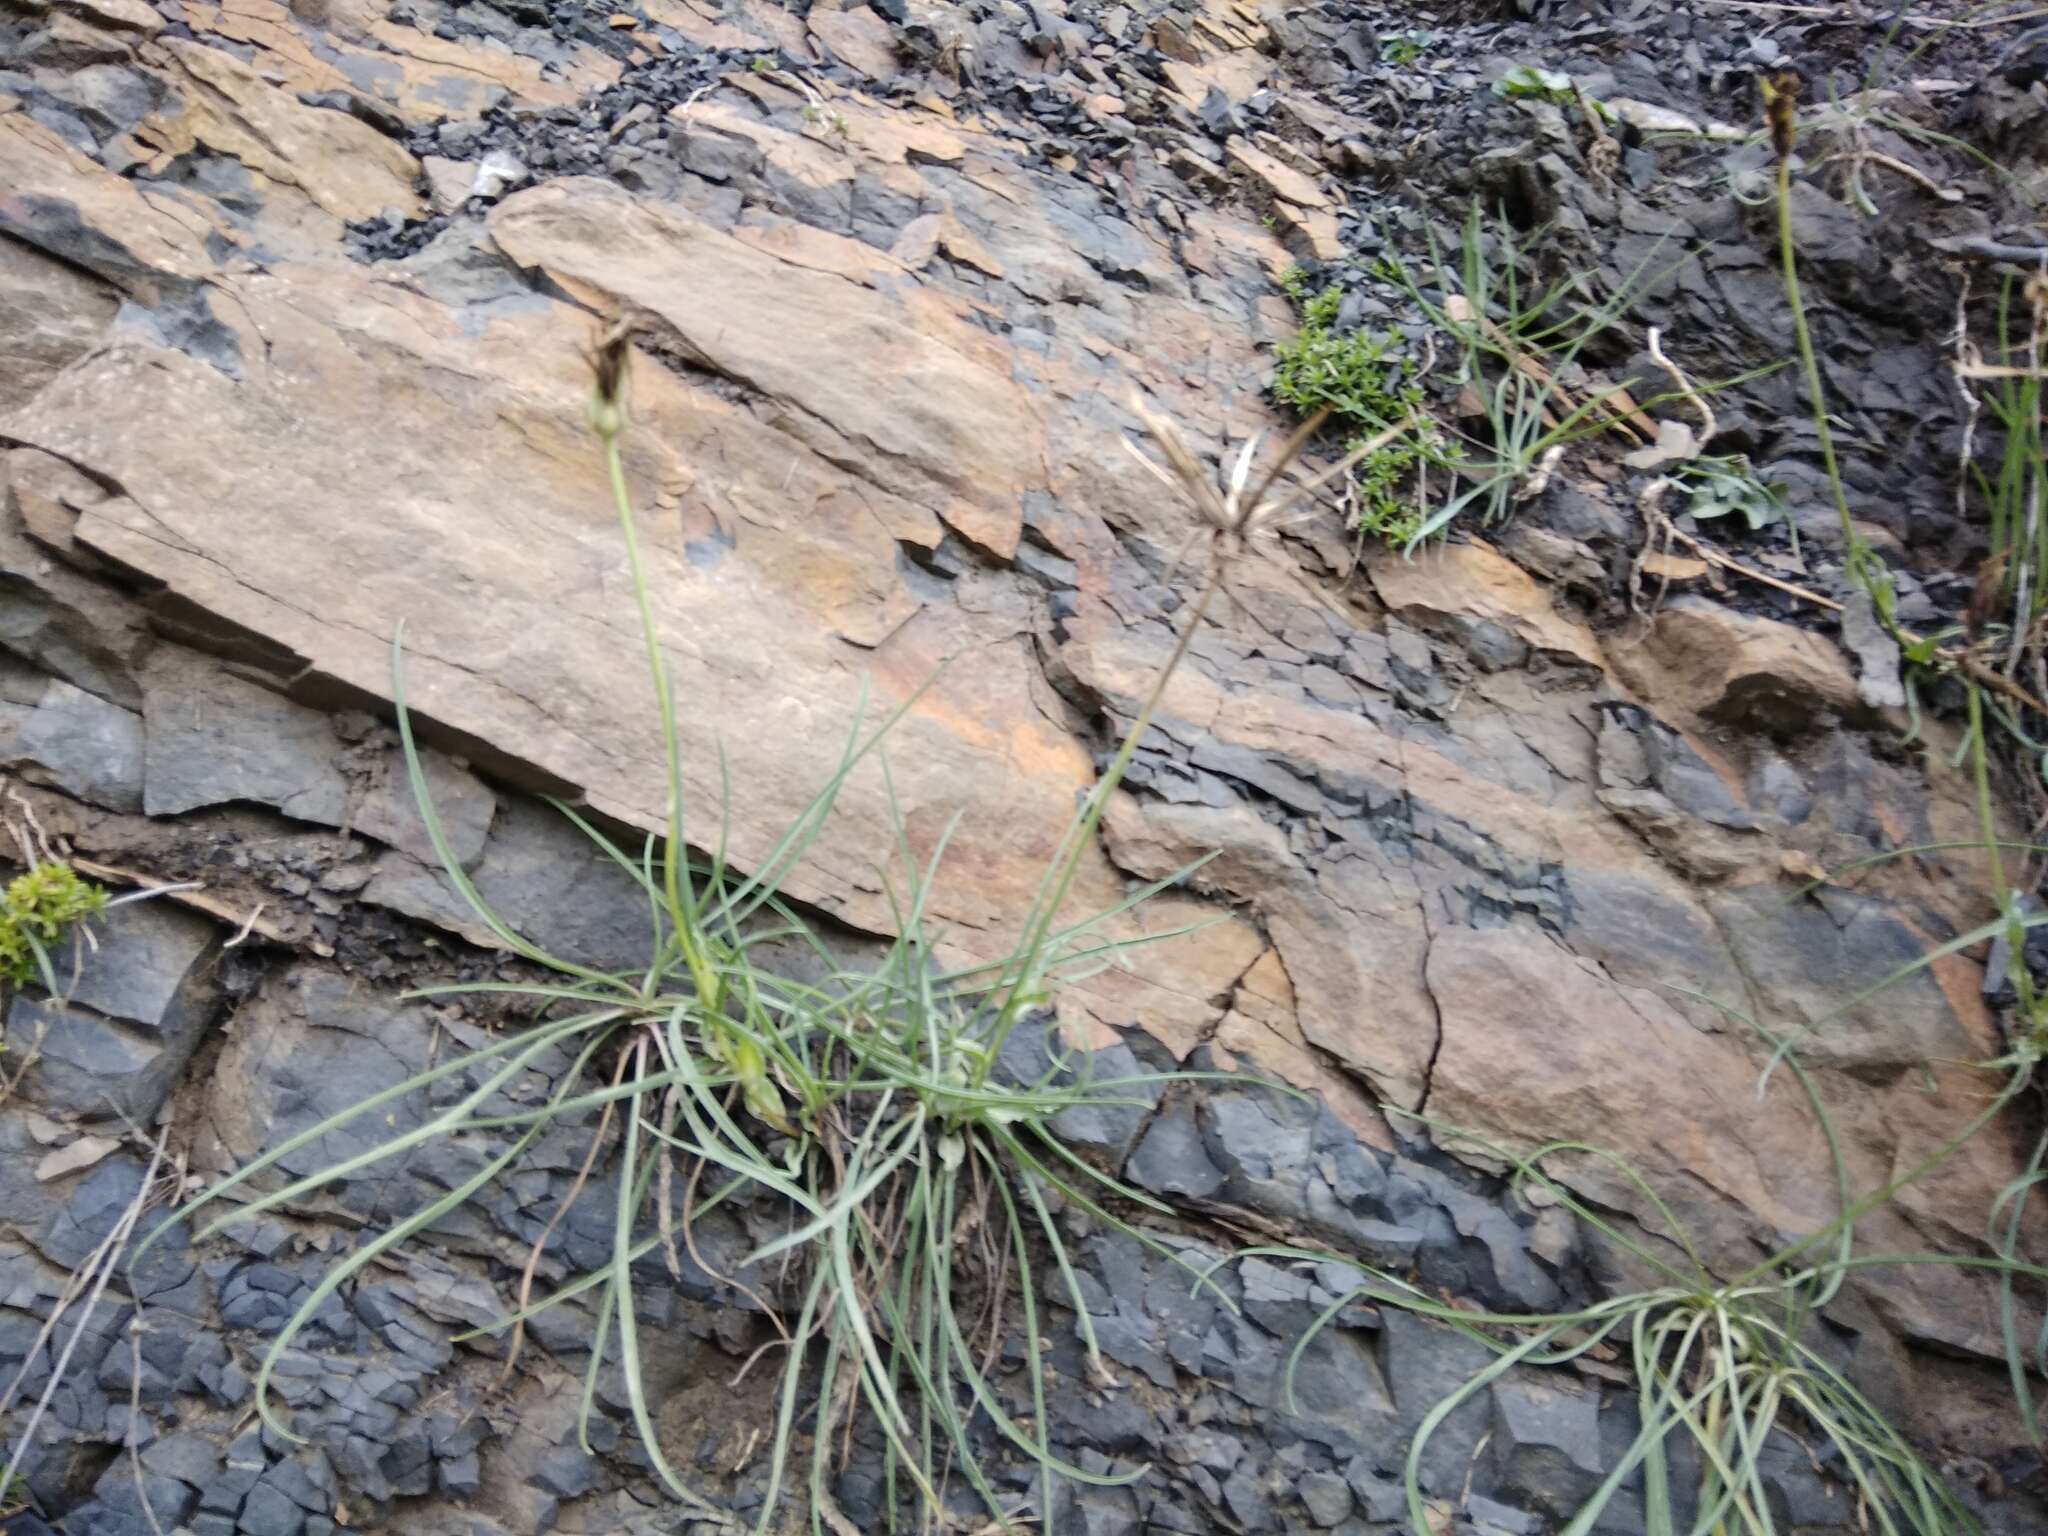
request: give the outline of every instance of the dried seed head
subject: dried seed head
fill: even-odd
[[[629,314],[616,317],[598,334],[584,354],[593,374],[593,392],[589,406],[592,425],[602,436],[616,436],[624,427],[632,337],[638,327],[635,318]]]
[[[1283,478],[1295,473],[1299,456],[1330,414],[1325,407],[1303,422],[1282,446],[1268,469],[1254,486],[1250,473],[1263,433],[1246,443],[1221,483],[1194,454],[1173,422],[1150,411],[1135,392],[1130,405],[1168,462],[1164,468],[1126,440],[1125,447],[1153,477],[1185,497],[1208,526],[1196,534],[1209,536],[1212,579],[1226,582],[1232,566],[1250,553],[1271,553],[1281,530],[1300,518],[1299,506],[1323,487],[1416,426],[1412,419],[1396,423],[1362,442],[1331,467],[1283,486]],[[1327,597],[1301,583],[1315,600],[1328,604]]]
[[[1793,153],[1797,133],[1796,116],[1801,78],[1793,71],[1783,71],[1763,81],[1766,117],[1775,154],[1780,161],[1788,161]]]

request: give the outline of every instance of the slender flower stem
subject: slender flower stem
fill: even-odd
[[[1055,881],[1036,911],[1021,950],[1022,962],[1004,1000],[978,1082],[996,1058],[1034,981],[1051,927],[1070,889],[1080,861],[1092,843],[1110,796],[1122,780],[1175,672],[1186,657],[1194,636],[1204,622],[1222,578],[1212,575],[1197,598],[1190,616],[1111,763],[1095,789],[1065,851]]]
[[[1852,574],[1859,569],[1858,552],[1860,545],[1843,489],[1821,380],[1806,314],[1798,271],[1791,208],[1791,157],[1787,153],[1778,159],[1777,202],[1781,264],[1811,407],[1825,467],[1841,521]],[[1787,518],[1794,558],[1799,558],[1799,539],[1796,518]]]
[[[671,918],[705,1010],[716,1009],[717,978],[699,942],[695,925],[696,897],[689,885],[684,827],[684,801],[680,746],[672,683],[660,645],[622,457],[623,423],[616,412],[599,422],[612,494],[624,540],[631,579],[657,698],[668,774],[667,845],[663,865],[664,885]]]

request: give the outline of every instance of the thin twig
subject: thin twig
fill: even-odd
[[[599,1123],[572,1184],[532,1246],[522,1270],[516,1309],[518,1315],[505,1362],[494,1384],[494,1388],[502,1388],[512,1375],[523,1346],[526,1324],[526,1313],[538,1267],[549,1240],[586,1185],[603,1144],[618,1101],[614,1099],[605,1103]],[[630,1052],[622,1051],[610,1085],[616,1090],[622,1082]]]
[[[144,1331],[142,1300],[138,1292],[133,1298],[135,1313],[129,1328],[131,1351],[131,1382],[128,1419],[125,1438],[138,1500],[155,1536],[166,1536],[151,1502],[141,1457],[141,1441],[138,1429],[140,1414],[140,1390],[143,1368],[140,1340]]]
[[[1718,423],[1715,414],[1704,397],[1700,395],[1687,376],[1661,349],[1661,329],[1652,326],[1648,331],[1647,344],[1649,355],[1668,374],[1681,397],[1694,407],[1701,418],[1702,425],[1698,442],[1702,448],[1718,435]]]
[[[1711,563],[1831,611],[1842,612],[1843,604],[1811,590],[1742,564],[1672,524],[1670,528],[1671,536]]]
[[[82,1312],[65,1347],[52,1366],[47,1383],[21,1431],[17,1444],[0,1476],[0,1489],[10,1485],[85,1333],[141,1215],[153,1196],[157,1172],[163,1161],[169,1133],[168,1124],[161,1131],[138,1188],[113,1229],[89,1255],[85,1266],[73,1280],[79,1286],[97,1270]],[[56,1304],[5,1394],[0,1396],[0,1415],[4,1415],[40,1350],[44,1347],[77,1291],[69,1288]]]

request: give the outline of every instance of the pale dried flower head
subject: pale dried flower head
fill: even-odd
[[[1399,421],[1355,446],[1336,463],[1306,479],[1286,480],[1305,448],[1330,415],[1327,408],[1311,415],[1284,441],[1272,463],[1254,484],[1251,470],[1264,434],[1256,434],[1245,443],[1220,484],[1190,449],[1178,428],[1134,396],[1130,404],[1167,460],[1164,468],[1125,440],[1125,447],[1153,476],[1191,502],[1207,528],[1197,530],[1196,541],[1206,532],[1211,539],[1212,575],[1220,580],[1247,553],[1273,553],[1281,530],[1300,521],[1314,509],[1306,499],[1414,427],[1413,419]]]

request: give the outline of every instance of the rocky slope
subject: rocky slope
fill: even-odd
[[[932,906],[962,960],[1001,953],[1072,807],[1172,645],[1191,516],[1130,458],[1135,393],[1218,456],[1283,423],[1265,397],[1272,345],[1295,327],[1282,272],[1419,246],[1425,221],[1507,185],[1620,274],[1674,242],[1693,255],[1643,302],[1702,376],[1788,348],[1766,227],[1735,197],[1748,148],[1613,141],[1558,106],[1488,92],[1509,63],[1566,64],[1603,97],[1674,95],[1700,119],[1743,114],[1754,69],[1844,45],[1824,28],[1566,7],[1533,25],[1355,7],[710,5],[5,0],[0,31],[0,428],[6,488],[0,729],[26,815],[114,881],[198,879],[202,890],[121,912],[64,1009],[16,1000],[8,1040],[41,1048],[3,1109],[1,1356],[26,1363],[29,1401],[54,1374],[38,1323],[141,1183],[144,1159],[108,1131],[164,1124],[194,1178],[226,1169],[500,1022],[396,996],[420,977],[491,968],[408,807],[387,721],[397,627],[455,843],[488,896],[565,949],[626,964],[645,912],[530,795],[565,792],[628,827],[659,822],[660,754],[580,359],[599,314],[644,311],[628,470],[649,524],[659,621],[678,676],[699,804],[731,773],[734,858],[762,858],[858,730],[930,682],[888,748],[913,852],[960,820]],[[1069,1032],[1145,1060],[1242,1067],[1317,1093],[1320,1113],[1245,1091],[1188,1093],[1086,1136],[1136,1182],[1186,1206],[1188,1243],[1274,1230],[1400,1266],[1465,1299],[1538,1310],[1612,1280],[1617,1258],[1387,1121],[1410,1109],[1516,1147],[1586,1137],[1625,1155],[1715,1261],[1739,1264],[1834,1214],[1824,1142],[1803,1096],[1718,1003],[1797,1030],[1861,1188],[1911,1167],[1975,1110],[2000,1033],[1968,952],[1844,1010],[1841,1004],[1984,915],[1974,860],[1940,851],[1806,891],[1812,873],[1975,830],[1947,726],[1908,752],[1882,671],[1766,588],[1699,589],[1631,614],[1632,484],[1597,446],[1508,524],[1414,558],[1356,549],[1334,515],[1301,529],[1198,637],[1076,889],[1095,908],[1210,851],[1201,875],[1133,920],[1169,938],[1061,997]],[[431,1158],[194,1252],[161,1247],[63,1375],[26,1467],[41,1508],[78,1534],[189,1526],[196,1533],[673,1529],[617,1419],[589,1455],[572,1427],[583,1322],[553,1324],[513,1387],[454,1332],[497,1311],[582,1157],[567,1140],[396,1271],[338,1301],[282,1390],[312,1448],[267,1439],[246,1421],[250,1362],[349,1229],[458,1176]],[[1085,1251],[1123,1382],[1093,1391],[1074,1365],[1058,1412],[1080,1454],[1162,1463],[1140,1489],[1076,1495],[1082,1530],[1383,1529],[1407,1430],[1470,1362],[1462,1340],[1388,1313],[1333,1333],[1297,1413],[1279,1411],[1274,1362],[1328,1297],[1293,1270],[1246,1269],[1243,1318],[1201,1315],[1137,1251],[1096,1233]],[[1963,548],[1932,281],[1814,183],[1800,211],[1840,305],[1824,315],[1860,516],[1902,552]],[[1927,1269],[1871,1272],[1837,1308],[1840,1350],[1860,1381],[1956,1465],[2021,1473],[1989,1287]],[[1627,1439],[1628,1397],[1596,1379],[1504,1381],[1431,1473],[1433,1491],[1481,1530],[1540,1530]],[[746,1488],[759,1401],[719,1386],[758,1340],[733,1290],[694,1272],[661,1318],[674,1445]],[[788,889],[859,940],[887,929],[885,786],[859,775]],[[2015,1122],[1868,1221],[1871,1251],[1970,1251],[2025,1148]],[[1813,584],[1842,590],[1787,376],[1731,396],[1730,434],[1792,486]],[[1958,42],[1980,133],[2024,137],[2025,92]],[[1586,1159],[1575,1187],[1668,1240],[1648,1193]],[[1815,1528],[1853,1518],[1787,1448],[1782,1496]],[[1930,199],[1916,239],[2005,238]],[[1413,326],[1360,262],[1346,303]],[[567,1252],[608,1239],[595,1195],[564,1228]],[[1933,557],[1906,596],[1931,615],[1954,595]],[[1421,60],[1390,65],[1378,40],[1407,28],[1430,36]],[[2023,1487],[1991,1514],[2026,1529]]]

